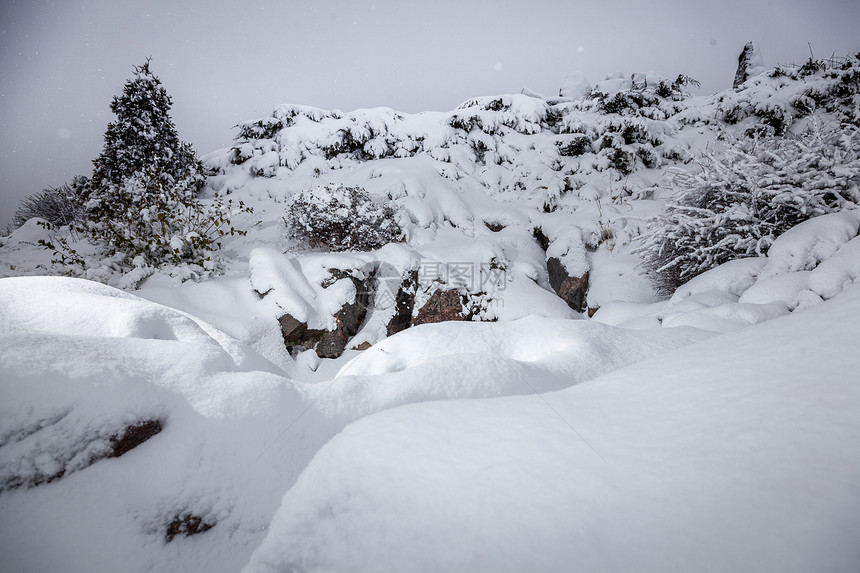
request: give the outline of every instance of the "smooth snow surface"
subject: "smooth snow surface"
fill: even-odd
[[[253,347],[190,315],[119,290],[85,280],[54,277],[23,277],[0,279],[0,546],[4,571],[238,571],[264,537],[278,502],[320,447],[351,421],[381,410],[412,402],[534,393],[568,386],[625,365],[708,336],[701,332],[678,329],[643,334],[583,321],[532,317],[509,322],[424,325],[391,337],[362,355],[345,354],[339,374],[316,361],[310,376],[297,361],[291,369],[308,381],[295,381],[284,377],[285,372],[252,348],[272,349],[269,340],[281,333],[242,328],[225,308],[219,322],[238,335],[250,337]],[[153,297],[218,317],[195,294],[208,294],[210,304],[219,304],[235,290],[235,280],[180,289],[148,292]],[[127,427],[158,420],[164,430],[118,458],[103,459]],[[215,526],[202,534],[167,539],[168,524],[188,514]],[[240,311],[257,313],[266,303],[252,296],[247,282],[248,298],[238,297]]]
[[[860,340],[860,290],[855,289],[816,309],[698,344],[558,392],[515,398],[412,405],[371,416],[346,428],[320,451],[282,502],[268,533],[244,572],[305,571],[713,571],[760,572],[855,571],[860,560],[860,492],[860,458],[855,454],[860,433],[860,353],[845,351],[845,341]]]

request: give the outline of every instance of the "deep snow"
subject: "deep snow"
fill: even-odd
[[[846,343],[860,339],[860,289],[855,288],[816,309],[689,346],[558,392],[502,399],[418,404],[387,411],[351,424],[319,451],[282,503],[263,542],[244,571],[644,571],[853,571],[860,562],[860,500],[858,496],[860,409],[860,354],[846,350]],[[542,377],[523,371],[524,379],[537,386]]]
[[[783,120],[788,136],[842,118],[857,123],[858,95],[802,114],[804,107],[846,78],[785,71],[755,75],[738,89],[692,99],[679,88],[644,105],[611,110],[634,84],[655,92],[660,77],[615,74],[594,85],[600,97],[585,97],[587,79],[571,76],[556,99],[532,93],[474,98],[451,112],[404,114],[383,108],[346,113],[292,105],[278,106],[271,116],[241,125],[235,146],[208,155],[209,191],[226,192],[256,209],[232,217],[249,234],[225,240],[218,278],[185,267],[121,269],[81,243],[90,281],[45,275],[65,272],[37,242],[57,236],[33,219],[0,242],[0,318],[0,568],[4,571],[671,571],[856,571],[860,565],[860,493],[858,352],[860,333],[860,218],[855,208],[810,219],[777,238],[766,256],[731,261],[691,279],[666,300],[656,295],[631,244],[668,200],[665,182],[674,169],[694,169],[697,153],[718,153],[733,139]],[[283,216],[295,191],[327,185],[362,185],[376,201],[393,204],[405,240],[371,252],[312,253],[288,237]],[[375,279],[376,295],[360,330],[339,359],[321,359],[311,350],[291,357],[277,323],[285,312],[323,330],[336,327],[333,313],[356,295],[352,280],[332,280],[331,269]],[[475,322],[426,323],[386,337],[401,277],[418,272],[413,317],[440,285],[460,288],[479,304]],[[571,276],[588,274],[587,313],[575,312],[551,289],[547,258],[556,257]],[[162,430],[120,457],[109,457],[122,433],[138,424]],[[183,518],[213,527],[192,536],[169,533]],[[851,182],[848,168],[815,183]]]

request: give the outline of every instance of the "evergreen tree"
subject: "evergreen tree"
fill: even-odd
[[[134,77],[126,82],[121,96],[115,96],[109,107],[118,118],[110,123],[105,133],[103,150],[99,157],[93,161],[94,169],[84,200],[108,193],[113,189],[123,186],[128,179],[145,172],[157,172],[163,184],[169,187],[177,184],[189,187],[197,193],[204,185],[203,168],[190,144],[181,142],[169,113],[173,101],[160,81],[150,70],[150,58],[143,65],[134,67]]]
[[[98,246],[101,256],[109,258],[113,267],[124,272],[135,267],[155,267],[188,264],[210,271],[218,268],[214,255],[225,235],[246,234],[231,226],[229,216],[232,211],[251,212],[241,201],[237,207],[217,195],[210,200],[202,201],[199,196],[205,183],[202,164],[190,145],[180,140],[169,114],[172,101],[158,78],[150,71],[148,58],[143,65],[134,68],[134,77],[125,83],[123,93],[113,99],[110,108],[118,117],[108,125],[102,154],[93,161],[94,169],[91,179],[77,178],[71,188],[83,212],[72,228],[73,234],[88,240]],[[85,272],[88,263],[64,240],[57,239],[57,243],[44,242],[44,246],[55,251],[63,264],[78,266],[68,272]]]

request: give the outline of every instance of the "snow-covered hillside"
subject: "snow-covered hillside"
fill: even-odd
[[[235,200],[232,224],[249,232],[224,237],[219,257],[206,266],[122,264],[72,232],[32,219],[0,242],[0,549],[4,571],[569,571],[855,571],[860,565],[860,459],[853,453],[860,438],[860,356],[854,349],[860,333],[860,58],[765,70],[725,93],[693,97],[688,92],[692,79],[615,74],[593,86],[573,75],[551,99],[531,92],[475,98],[450,112],[404,114],[386,108],[340,112],[295,105],[280,105],[271,116],[242,124],[234,146],[206,155],[207,192]],[[683,185],[710,185],[726,196],[757,195],[704,222],[729,232],[714,255],[703,241],[702,271],[665,297],[647,253],[670,227],[655,224]],[[294,223],[297,197],[332,217],[383,212],[392,220],[328,249],[324,240],[308,245]],[[762,195],[780,208],[787,231],[750,211]],[[83,262],[58,261],[40,242],[72,245]],[[381,235],[388,244],[350,251],[341,245],[373,243]]]

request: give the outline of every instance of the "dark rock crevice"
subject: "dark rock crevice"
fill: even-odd
[[[547,267],[550,285],[553,289],[568,305],[572,309],[577,312],[582,312],[586,310],[586,300],[589,283],[589,273],[585,272],[581,277],[570,276],[560,259],[551,256],[547,261]]]
[[[395,313],[389,321],[386,328],[387,336],[391,336],[410,327],[412,323],[412,315],[414,310],[415,298],[419,284],[418,271],[416,268],[406,272],[403,276],[395,298]]]
[[[351,280],[354,286],[356,294],[354,300],[346,303],[334,315],[336,326],[334,330],[310,329],[307,323],[299,320],[287,313],[278,318],[284,343],[291,354],[296,346],[305,349],[314,349],[321,358],[336,358],[342,355],[350,339],[358,333],[372,301],[375,272],[370,272],[363,280],[355,277],[351,271],[343,271],[339,269],[329,269],[331,277],[322,283],[323,288],[328,288],[340,280]]]

